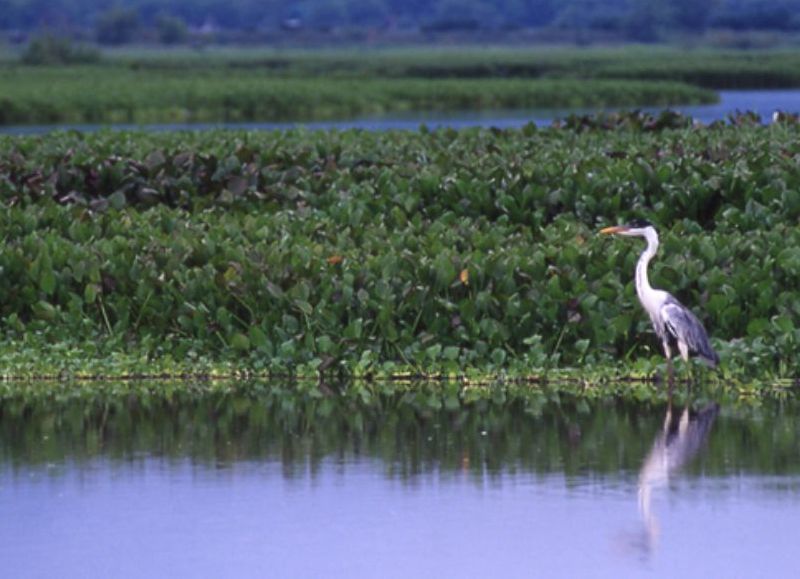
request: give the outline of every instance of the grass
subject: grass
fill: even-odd
[[[795,50],[744,50],[684,49],[662,46],[630,46],[610,48],[576,48],[545,46],[527,48],[458,46],[454,47],[422,47],[317,51],[253,49],[215,49],[207,52],[182,49],[160,52],[128,50],[116,52],[107,59],[108,64],[142,70],[233,69],[258,71],[281,77],[317,77],[322,76],[377,78],[543,78],[587,77],[600,78],[656,78],[661,80],[688,81],[711,89],[742,88],[792,87],[800,85],[800,57]]]
[[[129,49],[107,53],[100,64],[56,67],[22,66],[0,58],[0,124],[228,122],[326,120],[411,111],[451,111],[497,109],[664,106],[715,102],[715,90],[737,88],[787,88],[800,86],[800,56],[789,50],[743,51],[657,47],[634,47],[595,49],[559,48],[456,47],[317,51],[249,49],[175,50],[163,52]]]
[[[255,70],[233,70],[210,68],[206,70],[139,70],[98,66],[64,68],[0,68],[0,84],[4,86],[0,99],[0,124],[52,123],[138,123],[224,121],[274,121],[334,119],[408,111],[547,108],[560,107],[614,107],[714,102],[716,96],[711,92],[674,82],[657,82],[557,79],[442,79],[438,80],[383,78],[280,78]]]

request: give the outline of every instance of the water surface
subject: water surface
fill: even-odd
[[[395,130],[418,130],[422,124],[432,129],[448,127],[458,129],[473,127],[517,128],[532,122],[542,127],[573,114],[588,114],[640,108],[646,112],[657,113],[664,107],[625,107],[621,108],[572,108],[438,112],[419,111],[415,112],[330,121],[300,122],[187,123],[150,124],[146,125],[124,124],[106,125],[88,124],[36,125],[0,126],[0,133],[17,134],[39,134],[59,130],[73,129],[85,132],[93,132],[107,127],[123,130],[173,131],[180,130],[208,130],[222,128],[256,130],[281,130],[303,127],[311,130],[348,129],[360,129],[376,131]],[[719,91],[720,99],[718,103],[707,105],[686,105],[669,107],[704,123],[727,120],[729,116],[738,112],[751,111],[761,116],[763,122],[769,122],[776,110],[794,113],[800,112],[800,89],[780,90],[733,90]]]
[[[681,395],[670,405],[662,395],[637,404],[609,397],[593,401],[545,390],[464,391],[455,386],[430,386],[379,394],[365,387],[327,397],[315,388],[244,385],[164,389],[116,387],[70,390],[5,391],[0,397],[0,557],[3,577],[174,577],[178,576],[297,577],[445,577],[793,576],[800,563],[796,540],[800,517],[800,451],[797,403],[768,401],[756,406]]]

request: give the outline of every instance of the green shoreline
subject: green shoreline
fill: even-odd
[[[111,375],[85,376],[64,375],[56,376],[0,377],[0,401],[53,395],[61,401],[77,396],[93,398],[100,395],[121,398],[132,394],[157,397],[163,395],[169,397],[181,392],[201,396],[221,392],[256,392],[268,388],[279,388],[301,395],[322,398],[336,397],[363,400],[378,396],[425,392],[436,394],[456,395],[463,403],[500,396],[515,398],[542,395],[553,397],[569,396],[579,400],[596,400],[621,399],[646,403],[688,400],[714,400],[736,405],[756,407],[764,400],[796,400],[800,391],[800,379],[735,381],[703,380],[694,383],[678,380],[670,387],[665,382],[648,377],[631,377],[596,374],[589,378],[579,372],[560,371],[549,377],[498,374],[481,376],[412,374],[380,377],[350,377],[343,379],[329,378],[322,376],[260,375],[244,371],[239,373],[218,374],[144,375],[118,376]]]
[[[270,122],[335,120],[416,111],[453,111],[555,108],[671,106],[681,104],[704,104],[716,102],[719,98],[713,91],[671,81],[544,79],[453,79],[339,78],[329,79],[264,77],[241,72],[225,73],[225,82],[210,78],[197,78],[185,73],[124,71],[88,69],[50,69],[12,72],[0,70],[0,85],[5,86],[0,99],[0,125],[112,123]],[[57,91],[58,99],[54,100],[50,91]]]

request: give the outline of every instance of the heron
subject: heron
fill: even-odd
[[[675,347],[689,368],[689,358],[694,355],[710,367],[717,367],[720,358],[711,345],[705,328],[695,315],[668,292],[654,288],[650,285],[647,269],[649,263],[656,253],[659,245],[659,239],[656,229],[648,220],[636,219],[625,225],[608,227],[601,230],[601,234],[614,234],[630,237],[643,237],[647,242],[647,246],[637,261],[635,276],[635,286],[640,303],[649,315],[656,334],[661,341],[667,361],[669,382],[673,382],[672,352]]]

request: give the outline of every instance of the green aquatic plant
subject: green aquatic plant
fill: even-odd
[[[672,48],[558,49],[460,48],[456,49],[396,49],[371,52],[340,50],[326,52],[252,49],[221,49],[213,51],[170,50],[163,53],[129,50],[103,56],[101,64],[68,66],[20,66],[5,61],[1,67],[0,124],[95,123],[159,123],[285,121],[336,119],[412,111],[453,111],[545,107],[641,107],[715,102],[717,89],[800,87],[800,59],[790,51],[756,51],[685,50]]]
[[[136,69],[101,66],[68,67],[0,68],[0,84],[4,86],[0,111],[0,124],[95,123],[164,123],[326,120],[412,111],[458,111],[482,109],[518,109],[568,107],[632,107],[715,102],[717,96],[708,90],[670,81],[543,79],[538,80],[506,78],[486,79],[453,78],[437,79],[278,77],[234,69],[225,73],[223,83],[213,70],[182,70]]]
[[[610,245],[597,237],[599,227],[644,214],[661,227],[663,255],[653,266],[650,278],[686,303],[697,304],[722,362],[718,380],[795,377],[800,339],[792,322],[800,311],[797,219],[800,215],[797,124],[716,124],[706,127],[638,114],[579,121],[549,129],[379,132],[354,131],[219,132],[150,134],[125,132],[67,133],[27,137],[0,137],[0,232],[0,290],[5,374],[148,373],[148,363],[159,371],[217,373],[236,372],[378,376],[401,374],[552,376],[564,371],[589,371],[593,383],[621,375],[652,377],[663,370],[657,341],[646,339],[649,324],[636,305],[630,275],[639,252],[626,244]]]

